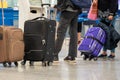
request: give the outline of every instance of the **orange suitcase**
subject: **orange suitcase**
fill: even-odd
[[[17,67],[18,65],[17,61],[19,61],[23,59],[24,53],[24,46],[23,37],[23,33],[21,29],[13,27],[2,26],[1,28],[0,26],[0,39],[1,37],[0,42],[0,62],[3,63],[3,64],[6,68],[7,64],[6,63],[8,62],[10,66],[12,61],[13,62],[14,62]]]

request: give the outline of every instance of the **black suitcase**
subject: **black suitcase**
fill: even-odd
[[[30,20],[26,21],[24,27],[24,39],[25,47],[25,51],[24,62],[23,60],[22,65],[25,65],[26,61],[28,60],[32,62],[33,61],[42,61],[42,65],[46,66],[47,65],[49,66],[53,61],[54,46],[55,42],[55,33],[56,21],[54,20],[50,20],[46,18],[42,17],[37,17],[37,18]]]

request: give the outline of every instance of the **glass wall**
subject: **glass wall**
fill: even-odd
[[[17,5],[18,0],[6,0],[8,3],[8,7],[12,7],[13,9],[14,6],[18,6]]]

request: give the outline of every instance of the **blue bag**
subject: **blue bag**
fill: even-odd
[[[77,6],[81,8],[90,8],[91,4],[92,1],[90,0],[71,0],[72,3]]]

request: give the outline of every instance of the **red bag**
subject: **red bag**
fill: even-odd
[[[88,19],[92,20],[96,20],[97,19],[98,11],[98,6],[97,8],[98,4],[98,0],[93,0],[93,2],[88,13]]]

